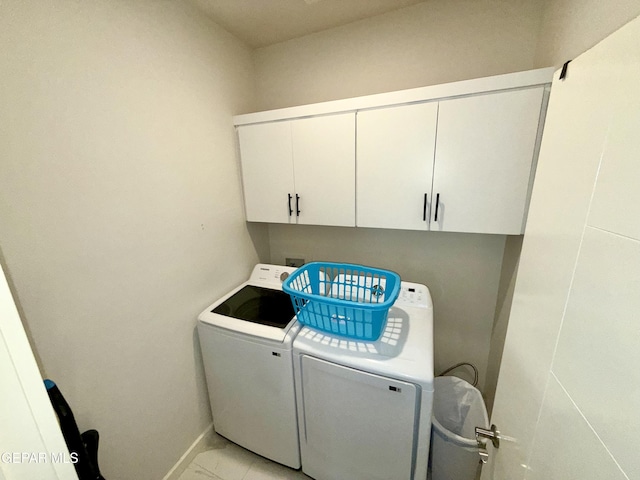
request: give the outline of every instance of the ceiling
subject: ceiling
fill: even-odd
[[[425,0],[187,0],[211,17],[220,25],[253,48],[259,48],[371,17],[419,3]]]

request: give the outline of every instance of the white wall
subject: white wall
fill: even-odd
[[[0,5],[0,42],[3,58],[0,64],[0,102],[3,120],[0,125],[0,243],[23,316],[31,332],[45,375],[55,380],[71,404],[81,429],[96,428],[101,432],[100,463],[106,479],[160,479],[211,421],[195,328],[196,314],[215,298],[245,278],[259,258],[244,220],[232,115],[250,109],[253,90],[252,52],[225,31],[179,2],[98,0],[82,1],[5,0]],[[256,242],[266,232],[255,227]]]
[[[429,0],[419,4],[372,18],[260,49],[255,52],[258,109],[263,110],[449,82],[530,69],[533,65],[542,11],[541,4],[525,0]]]
[[[254,51],[259,109],[276,108],[499,74],[532,68],[542,12],[541,7],[534,2],[497,0],[454,0],[446,2],[430,1],[379,16]],[[301,255],[306,258],[352,261],[388,267],[398,271],[404,279],[424,283],[432,289],[435,305],[435,362],[437,373],[458,362],[471,361],[480,368],[480,387],[484,385],[505,242],[505,236],[425,233],[368,229],[307,228],[269,225],[272,262],[281,262],[286,257]],[[481,274],[468,276],[468,268],[481,270]],[[319,237],[325,245],[319,246]]]

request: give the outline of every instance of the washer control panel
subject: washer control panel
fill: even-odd
[[[403,281],[401,284],[401,288],[399,296],[396,302],[397,305],[405,305],[431,307],[432,304],[430,294],[428,289],[425,285]]]
[[[262,282],[271,283],[277,285],[281,285],[284,280],[297,268],[279,265],[257,264],[254,268],[250,278],[250,282]]]

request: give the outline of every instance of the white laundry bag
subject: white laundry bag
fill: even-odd
[[[451,376],[435,377],[434,386],[434,400],[431,441],[430,464],[431,480],[474,480],[480,468],[480,461],[478,445],[475,436],[475,427],[488,428],[489,422],[485,404],[480,391],[467,382],[457,377]]]

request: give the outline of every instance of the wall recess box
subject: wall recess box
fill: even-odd
[[[296,258],[286,257],[285,262],[286,266],[293,267],[300,267],[304,265],[306,261],[302,258]]]

